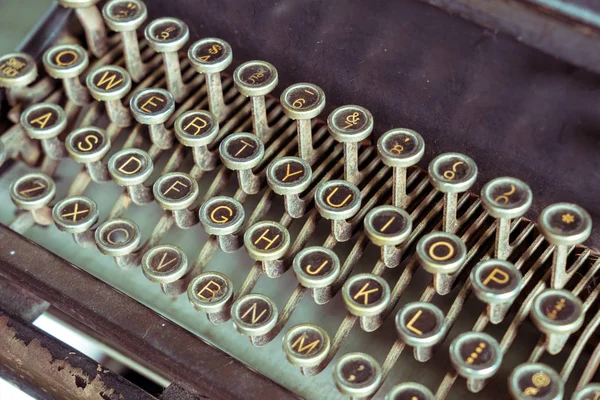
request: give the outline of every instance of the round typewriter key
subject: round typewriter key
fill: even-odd
[[[592,225],[592,219],[588,212],[579,206],[574,204],[566,203],[556,203],[545,208],[540,214],[538,218],[538,228],[549,243],[556,246],[553,252],[553,261],[551,282],[551,286],[558,289],[563,288],[569,277],[566,269],[568,253],[571,246],[578,245],[588,239],[591,233]]]
[[[433,356],[433,347],[441,341],[445,337],[446,331],[445,317],[442,311],[436,306],[432,304],[424,302],[415,302],[407,304],[398,311],[395,321],[396,325],[396,329],[400,338],[407,344],[414,347],[414,355],[417,360],[423,362],[427,361]]]
[[[73,160],[79,163],[84,163],[92,180],[99,183],[109,181],[110,177],[107,166],[101,161],[109,152],[111,144],[107,134],[104,130],[94,127],[84,127],[71,132],[67,137],[65,142],[67,150]]]
[[[197,212],[190,209],[199,197],[200,192],[196,180],[187,174],[178,172],[172,172],[162,176],[157,180],[153,186],[153,192],[156,202],[165,210],[172,212],[175,223],[179,228],[186,229],[190,228],[199,222],[199,218]]]
[[[48,157],[54,160],[60,160],[66,156],[66,152],[64,144],[57,137],[63,132],[67,125],[67,120],[65,112],[60,106],[50,103],[41,103],[30,106],[21,114],[20,121],[23,128],[32,139],[41,140],[44,150]]]
[[[52,211],[53,217],[58,229],[64,232],[75,234],[89,231],[95,224],[98,220],[99,214],[96,203],[92,200],[86,197],[79,196],[64,199],[60,201],[54,206]]]
[[[600,399],[600,384],[596,383],[592,383],[581,389],[575,392],[571,398],[571,400],[596,400]]]
[[[166,75],[168,91],[172,94],[175,101],[179,103],[184,99],[186,92],[182,77],[178,51],[184,47],[189,38],[189,30],[187,25],[181,20],[174,18],[160,18],[149,23],[145,30],[145,36],[151,48],[157,52],[162,53]]]
[[[470,277],[474,293],[479,299],[488,305],[487,312],[491,322],[497,324],[501,322],[509,308],[520,292],[522,287],[522,275],[518,269],[511,263],[503,260],[491,259],[479,263],[472,269]]]
[[[311,119],[319,115],[325,107],[325,95],[321,88],[313,84],[307,83],[299,83],[286,88],[280,96],[280,101],[285,113],[289,118],[297,121],[299,156],[303,159],[310,160],[314,152],[312,137],[312,126]]]
[[[299,195],[309,187],[312,180],[312,168],[307,162],[300,158],[291,156],[277,159],[268,166],[266,174],[268,184],[275,193],[284,196],[284,203],[287,213],[293,218],[301,218],[306,213],[306,200],[301,199]]]
[[[139,43],[136,30],[141,27],[147,18],[147,9],[143,1],[135,0],[110,0],[103,8],[102,13],[107,26],[112,30],[120,33],[124,49],[125,63],[133,81],[138,82],[142,79],[146,71],[140,52]]]
[[[406,382],[393,387],[390,392],[386,395],[385,400],[436,400],[433,394],[426,386],[416,383],[410,382]]]
[[[332,231],[337,241],[341,242],[350,240],[352,233],[352,226],[346,220],[352,218],[360,210],[361,204],[361,195],[360,191],[355,185],[343,180],[334,180],[328,182],[322,183],[318,186],[315,192],[315,201],[316,207],[320,215],[326,219],[332,220]]]
[[[291,245],[291,240],[288,230],[282,225],[278,223],[270,221],[262,221],[256,223],[246,230],[243,240],[247,251],[252,259],[262,262],[263,270],[268,277],[275,278],[280,276],[286,271],[288,266],[284,262],[283,258],[287,253]]]
[[[283,349],[289,362],[294,365],[303,368],[308,368],[315,367],[325,360],[330,348],[330,340],[326,331],[322,328],[316,325],[310,324],[300,324],[294,326],[288,330],[283,339]]]
[[[179,247],[171,245],[159,245],[150,249],[143,255],[141,264],[144,275],[152,282],[159,283],[164,293],[170,296],[177,296],[187,291],[186,282],[182,279],[189,271],[187,258],[185,254]]]
[[[370,332],[376,330],[383,322],[381,315],[388,305],[390,300],[390,290],[389,286],[385,280],[378,276],[370,274],[357,274],[348,279],[342,288],[342,295],[348,311],[354,315],[360,317],[361,327],[364,331]]]
[[[188,51],[188,57],[193,67],[196,71],[205,75],[209,106],[210,111],[215,116],[217,120],[222,120],[225,115],[226,107],[223,99],[223,95],[221,77],[220,73],[228,67],[232,61],[232,51],[230,45],[222,39],[214,38],[205,38],[193,44]]]
[[[324,304],[332,300],[333,294],[331,285],[338,279],[340,272],[340,261],[336,254],[331,250],[324,247],[314,246],[305,248],[298,253],[294,258],[293,265],[294,272],[300,284],[305,287],[310,288],[312,293],[313,298],[317,304]]]
[[[444,212],[443,225],[444,231],[451,233],[455,232],[458,227],[458,222],[456,216],[458,200],[457,194],[469,190],[476,180],[478,170],[474,161],[470,158],[464,155],[457,153],[445,153],[432,160],[428,167],[430,181],[435,188],[444,193]]]
[[[346,354],[339,358],[333,367],[333,376],[336,386],[341,393],[347,396],[359,398],[363,398],[372,395],[378,388],[382,380],[381,368],[374,358],[366,354],[357,352]]]
[[[56,192],[54,181],[46,175],[41,173],[28,173],[11,184],[10,189],[10,196],[15,205],[20,209],[31,211],[44,208],[54,199]]]
[[[238,181],[241,189],[248,194],[255,194],[259,192],[261,188],[261,178],[253,173],[252,169],[258,166],[263,159],[264,155],[264,145],[258,137],[249,133],[236,133],[228,136],[221,142],[219,149],[220,158],[224,165],[229,169],[237,171]]]
[[[215,196],[204,202],[199,211],[199,216],[200,222],[208,234],[215,235],[218,237],[219,245],[223,251],[228,253],[238,250],[243,244],[243,239],[240,232],[245,220],[245,212],[241,203],[234,198],[223,196]]]
[[[441,295],[447,294],[451,291],[454,278],[452,275],[459,271],[465,262],[467,253],[466,247],[463,241],[457,236],[451,233],[439,232],[432,232],[423,236],[417,244],[416,253],[418,259],[425,270],[434,275],[434,285],[437,293]]]
[[[100,225],[95,232],[95,238],[98,248],[101,253],[114,257],[120,257],[129,255],[138,249],[141,243],[141,233],[137,224],[129,219],[114,219],[106,222]]]
[[[53,78],[62,80],[66,95],[74,104],[82,106],[88,104],[90,100],[88,91],[80,82],[79,77],[87,68],[89,64],[88,54],[84,48],[75,44],[56,45],[49,49],[44,53],[43,62],[47,72]]]
[[[393,169],[393,205],[403,208],[407,206],[409,199],[406,192],[407,188],[407,168],[417,164],[423,156],[425,148],[424,141],[420,134],[412,130],[399,128],[390,130],[383,134],[379,139],[377,143],[377,147],[378,153],[383,163]]]
[[[203,110],[187,111],[179,116],[175,123],[174,129],[176,137],[183,146],[192,147],[195,164],[202,170],[207,171],[213,170],[217,166],[218,156],[215,152],[209,150],[208,147],[217,137],[219,132],[219,123],[212,113]]]
[[[26,87],[35,81],[38,75],[37,66],[35,60],[29,55],[25,53],[10,53],[0,57],[0,87],[4,87],[9,89]]]
[[[167,120],[171,117],[175,110],[175,101],[171,93],[163,89],[155,88],[149,88],[138,92],[130,99],[130,106],[133,116],[139,123],[148,125],[151,139],[153,143],[159,148],[164,150],[169,149],[172,145],[173,140],[171,132],[164,125]]]
[[[229,320],[230,316],[229,311],[233,298],[233,284],[229,277],[219,272],[205,272],[195,277],[189,284],[187,293],[189,301],[197,311],[206,313],[209,320],[214,323],[220,323]]]
[[[265,137],[269,128],[267,118],[266,111],[265,96],[271,92],[276,86],[278,82],[278,75],[277,71],[273,65],[264,61],[249,61],[242,64],[236,68],[233,75],[234,83],[238,91],[243,95],[250,98],[253,122],[253,130],[255,135],[261,139]]]
[[[499,370],[502,360],[503,354],[497,341],[491,336],[485,333],[479,332],[466,332],[457,336],[452,342],[450,346],[450,360],[458,374],[467,379],[467,387],[469,391],[476,393],[483,389],[486,379],[490,378]]]
[[[535,298],[530,313],[533,323],[537,326],[539,330],[546,334],[546,347],[548,352],[553,355],[557,354],[562,350],[570,335],[580,329],[583,324],[585,317],[581,300],[570,291],[559,289],[546,289]]]
[[[126,187],[134,203],[140,205],[153,201],[152,190],[144,185],[144,182],[152,175],[153,169],[153,163],[152,159],[148,153],[139,149],[124,149],[111,156],[108,163],[108,170],[113,179],[118,185]]]
[[[120,67],[114,66],[103,66],[95,70],[87,76],[86,81],[87,86],[93,98],[99,101],[104,101],[109,119],[118,126],[123,127],[130,126],[132,122],[130,110],[123,106],[121,99],[127,95],[131,89],[132,85],[131,79],[127,71]]]
[[[328,117],[327,122],[329,131],[335,140],[344,144],[344,152],[345,180],[353,183],[357,183],[359,177],[358,162],[358,149],[359,143],[367,138],[372,132],[374,124],[372,114],[366,109],[362,107],[354,105],[347,105],[335,109]]]
[[[276,305],[269,297],[259,294],[247,294],[235,301],[231,308],[231,317],[235,327],[242,334],[250,337],[254,345],[259,346],[266,344],[260,337],[267,335],[276,324],[278,316],[278,311]]]
[[[64,7],[75,9],[75,13],[84,30],[87,41],[88,47],[94,56],[100,58],[107,52],[108,48],[106,29],[100,12],[96,5],[100,0],[59,0],[59,3]]]
[[[393,206],[385,205],[373,208],[365,217],[364,222],[365,233],[372,243],[381,247],[381,258],[387,267],[393,268],[399,265],[401,258],[401,251],[395,247],[406,241],[412,230],[412,219],[408,213],[404,210]]]
[[[518,400],[559,400],[563,398],[564,394],[564,384],[560,376],[550,367],[544,364],[538,363],[525,363],[516,367],[511,374],[509,378],[509,390],[513,399]]]

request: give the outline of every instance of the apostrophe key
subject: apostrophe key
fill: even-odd
[[[177,103],[183,101],[187,93],[183,81],[178,51],[185,46],[189,38],[189,30],[187,25],[181,20],[174,18],[160,18],[149,23],[145,30],[145,36],[147,41],[154,51],[162,54],[167,82],[167,88]]]
[[[226,167],[231,170],[236,171],[240,188],[247,194],[255,194],[259,192],[265,175],[255,175],[252,170],[259,165],[264,156],[264,144],[257,136],[249,133],[236,133],[228,136],[220,143],[219,153],[221,160]]]
[[[364,223],[364,231],[373,244],[380,247],[381,255],[381,259],[388,268],[393,268],[398,266],[401,260],[402,253],[397,246],[401,245],[408,237],[412,230],[412,219],[408,213],[404,210],[393,206],[379,206],[374,208],[365,216]]]
[[[354,185],[343,180],[333,180],[319,185],[315,193],[315,201],[316,207],[322,217],[331,221],[331,230],[334,237],[338,242],[344,242],[351,239],[353,232],[353,225],[346,220],[353,218],[359,210],[361,206],[361,194],[358,188]]]
[[[134,221],[127,219],[114,219],[105,222],[98,227],[95,232],[95,239],[97,247],[102,254],[113,257],[118,267],[122,269],[129,270],[139,267],[140,259],[140,255],[136,252],[141,244],[141,233],[139,227]]]
[[[358,274],[349,278],[344,285],[342,289],[342,294],[346,307],[350,313],[360,318],[360,324],[362,329],[367,332],[371,332],[379,328],[383,322],[382,314],[388,305],[390,300],[390,289],[388,283],[382,278],[378,276],[370,274]]]
[[[436,306],[432,304],[423,302],[415,302],[404,305],[398,312],[395,319],[396,325],[396,329],[401,340],[408,345],[412,346],[415,359],[421,362],[428,361],[433,355],[434,347],[444,339],[447,332],[447,328],[444,313]]]
[[[208,320],[214,324],[219,324],[228,321],[231,317],[230,312],[234,294],[232,281],[226,275],[218,272],[204,272],[195,277],[189,284],[187,292],[188,300],[197,311],[206,313]]]
[[[261,140],[265,140],[269,132],[269,127],[267,117],[265,98],[277,85],[278,81],[278,74],[276,68],[270,63],[263,61],[249,61],[242,64],[235,69],[233,77],[236,88],[243,96],[250,97],[250,103],[253,121],[253,133]]]
[[[85,164],[87,170],[92,181],[100,183],[111,180],[107,165],[101,161],[108,153],[111,145],[110,140],[104,130],[94,127],[83,127],[72,132],[67,136],[65,144],[70,157],[76,162]]]
[[[172,147],[173,143],[173,133],[164,126],[167,121],[175,111],[175,100],[169,91],[162,89],[154,88],[150,88],[138,92],[134,94],[130,101],[130,106],[131,112],[136,121],[140,123],[148,126],[152,143],[162,150],[166,150]]]
[[[340,272],[340,262],[338,256],[331,250],[324,247],[316,246],[303,248],[295,257],[293,261],[293,269],[299,283],[303,286],[310,289],[314,300],[316,304],[327,304],[333,297],[332,284],[338,279]]]
[[[147,8],[143,1],[139,0],[110,0],[103,8],[103,16],[107,26],[112,30],[120,33],[123,45],[124,56],[127,69],[131,78],[135,82],[139,82],[144,76],[146,72],[146,67],[143,62],[141,55],[137,31],[147,19]]]
[[[216,38],[205,38],[193,44],[188,51],[188,56],[194,69],[199,73],[204,74],[205,78],[209,107],[210,111],[215,117],[217,121],[223,120],[226,115],[226,107],[224,102],[221,78],[221,72],[228,68],[233,59],[232,50],[229,44],[223,40]]]
[[[46,155],[53,160],[61,160],[67,155],[64,144],[57,137],[63,132],[67,125],[67,118],[65,112],[60,106],[50,103],[41,103],[28,107],[21,115],[21,124],[27,133],[29,137],[35,140],[40,140]]]
[[[360,180],[360,172],[358,166],[358,151],[360,142],[368,138],[372,132],[374,124],[373,117],[369,111],[362,107],[354,105],[347,105],[335,109],[328,117],[327,122],[330,133],[336,141],[343,143],[344,149],[344,179],[357,185]]]
[[[564,384],[561,378],[556,371],[547,365],[539,363],[525,363],[516,367],[511,374],[508,381],[509,389],[511,396],[514,400],[559,400],[563,399],[564,393]],[[587,400],[596,400],[592,398]]]
[[[159,283],[164,294],[174,297],[186,292],[187,288],[187,282],[183,278],[189,272],[188,265],[187,256],[179,247],[172,245],[158,245],[148,250],[142,257],[141,265],[144,275],[152,282]]]
[[[590,214],[578,205],[566,203],[558,203],[546,207],[540,214],[538,218],[538,225],[539,229],[549,243],[555,246],[553,253],[553,261],[551,283],[552,288],[560,289],[564,287],[571,275],[567,271],[567,257],[572,246],[578,245],[586,241],[591,234],[592,226],[592,222]]]
[[[95,57],[102,57],[108,50],[108,46],[106,30],[102,16],[96,5],[100,0],[59,0],[59,3],[64,7],[75,9],[75,13],[84,29],[88,47]]]
[[[271,221],[261,221],[249,227],[244,234],[244,244],[249,255],[253,259],[262,263],[263,270],[268,277],[272,278],[276,278],[282,275],[290,265],[284,261],[284,257],[289,249],[291,242],[290,236],[288,230],[279,223]]]
[[[458,193],[467,191],[474,183],[477,177],[477,166],[471,158],[461,154],[455,153],[445,153],[435,158],[429,165],[429,178],[433,186],[438,190],[444,194],[443,228],[445,232],[454,233],[458,226],[457,216],[458,200]]]
[[[301,218],[305,215],[307,207],[307,199],[301,199],[300,194],[306,190],[310,186],[312,179],[312,169],[309,163],[301,158],[289,156],[276,159],[269,166],[267,170],[267,181],[270,187],[275,193],[284,197],[284,205],[287,212],[292,218]]]
[[[153,201],[152,189],[148,187],[144,184],[152,174],[154,167],[152,159],[148,153],[142,150],[136,149],[126,149],[118,152],[110,157],[108,165],[109,172],[113,179],[118,185],[126,187],[130,197],[135,204],[141,205],[149,203]]]
[[[241,203],[237,200],[233,198],[224,196],[215,196],[203,203],[199,211],[199,216],[200,222],[208,234],[216,235],[221,249],[226,253],[230,253],[239,249],[243,244],[243,233],[241,232],[245,219],[245,212]]]
[[[518,179],[509,177],[497,178],[487,183],[481,190],[481,195],[482,205],[491,216],[498,219],[496,228],[495,253],[495,257],[499,259],[507,259],[512,250],[509,241],[511,229],[511,220],[523,216],[530,206],[532,202],[532,192],[528,185]]]
[[[86,81],[87,86],[92,96],[95,100],[105,102],[107,114],[110,120],[119,127],[126,127],[131,125],[132,121],[131,113],[128,108],[124,107],[121,100],[130,92],[132,85],[131,79],[127,71],[122,68],[115,66],[104,66],[93,71],[87,76]]]
[[[273,300],[266,296],[259,294],[248,294],[239,298],[231,307],[231,318],[236,329],[242,334],[248,337],[251,343],[256,346],[262,346],[268,343],[271,339],[269,333],[276,324],[278,316],[278,310]]]
[[[450,293],[456,274],[462,267],[466,259],[467,251],[465,244],[460,238],[453,234],[441,232],[433,232],[423,236],[417,244],[416,251],[416,255],[421,264],[426,271],[433,275],[433,284],[436,291],[439,295],[445,295]]]
[[[209,150],[208,146],[217,138],[219,131],[219,123],[210,112],[202,110],[195,110],[186,112],[179,116],[176,121],[174,126],[175,136],[182,145],[192,148],[195,165],[202,171],[209,171],[215,168],[219,159],[217,152]]]
[[[186,229],[190,228],[197,224],[199,220],[197,211],[192,208],[199,196],[200,192],[196,180],[187,174],[178,172],[173,172],[164,175],[157,179],[153,186],[153,192],[155,201],[166,211],[172,213],[175,223],[179,228]]]
[[[92,229],[98,220],[99,216],[99,211],[96,203],[92,199],[85,197],[79,196],[64,199],[60,201],[53,207],[52,212],[54,221],[58,229],[64,232],[72,234],[74,241],[82,247],[95,247],[94,231]]]
[[[307,83],[297,83],[285,89],[280,96],[280,101],[286,115],[292,120],[296,120],[298,136],[298,153],[301,158],[311,163],[314,161],[313,156],[315,151],[313,147],[312,128],[312,119],[318,116],[324,109],[326,102],[325,95],[321,88],[313,84]]]
[[[393,169],[393,191],[392,204],[397,207],[404,208],[408,205],[409,199],[407,195],[407,169],[420,161],[424,154],[425,147],[423,138],[417,132],[407,129],[393,129],[383,134],[379,139],[377,143],[377,147],[378,153],[383,163]]]
[[[47,72],[51,77],[62,80],[66,95],[70,101],[79,106],[84,106],[90,102],[90,97],[87,88],[81,84],[79,76],[87,69],[89,63],[88,54],[84,48],[75,44],[66,44],[54,46],[47,50],[43,57],[43,62]]]

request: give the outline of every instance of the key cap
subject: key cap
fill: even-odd
[[[433,355],[434,347],[445,338],[447,330],[444,313],[436,306],[432,304],[424,302],[413,302],[407,304],[400,309],[396,315],[395,323],[397,332],[401,340],[413,347],[414,356],[417,361],[424,362],[429,360]]]
[[[174,126],[175,136],[183,146],[192,148],[195,165],[203,171],[211,171],[216,167],[219,157],[216,152],[209,150],[208,146],[217,138],[219,131],[219,123],[210,112],[202,110],[195,110],[183,113],[176,121]]]
[[[145,30],[145,36],[151,48],[155,51],[162,54],[168,90],[172,95],[175,102],[179,103],[185,99],[186,91],[182,78],[180,62],[178,53],[185,45],[189,38],[189,30],[187,25],[181,20],[174,18],[167,17],[157,19],[149,23]]]
[[[412,230],[412,219],[408,213],[404,210],[394,206],[385,205],[373,208],[365,217],[364,222],[365,233],[374,245],[380,246],[381,258],[384,263],[388,268],[392,268],[396,267],[400,264],[402,253],[397,247],[403,243],[409,236]]]
[[[470,189],[476,179],[478,171],[476,164],[470,157],[457,153],[445,153],[432,160],[428,169],[430,181],[435,188],[444,194],[444,207],[443,228],[444,232],[453,233],[458,229],[457,212],[458,193],[464,192]]]
[[[29,55],[25,53],[10,53],[0,57],[0,87],[6,88],[6,95],[10,106],[14,106],[21,100],[19,95],[32,89],[27,87],[37,79],[38,75],[37,65],[34,59]]]
[[[221,72],[228,68],[232,61],[232,50],[229,44],[222,39],[214,38],[205,38],[194,43],[190,48],[188,52],[188,57],[194,69],[205,76],[206,87],[210,112],[214,115],[217,121],[222,121],[226,115],[226,106],[224,102],[221,78]]]
[[[107,167],[101,160],[108,154],[111,145],[109,137],[104,130],[96,127],[84,127],[75,130],[68,135],[65,142],[67,151],[72,159],[79,163],[84,163],[91,178],[94,182],[100,183],[110,181],[110,175]]]
[[[381,368],[375,359],[369,355],[362,353],[356,352],[354,353],[348,353],[339,358],[333,367],[333,376],[336,386],[341,393],[352,398],[364,398],[373,394],[378,388],[381,382],[382,378]]]
[[[326,331],[319,326],[311,324],[299,324],[292,327],[288,330],[283,338],[283,350],[287,359],[291,364],[301,368],[302,375],[311,376],[315,374],[315,368],[325,360],[330,349],[330,340]]]
[[[266,344],[270,341],[269,334],[277,322],[278,312],[276,305],[269,297],[259,294],[250,293],[241,297],[231,306],[231,317],[234,325],[237,331],[242,334],[249,337],[251,343],[255,346],[262,346]]]
[[[219,153],[222,163],[230,170],[236,171],[240,188],[247,194],[255,194],[259,192],[261,187],[262,178],[254,174],[252,169],[258,166],[264,157],[264,146],[261,140],[256,136],[249,133],[237,133],[227,136],[220,144]]]
[[[12,183],[9,190],[12,201],[19,209],[29,211],[34,222],[41,225],[48,225],[52,223],[51,209],[49,205],[56,195],[56,190],[54,182],[49,176],[41,173],[28,173]]]
[[[189,284],[187,293],[189,301],[197,311],[206,313],[208,320],[214,324],[219,324],[227,321],[231,318],[230,313],[234,293],[233,288],[233,284],[229,277],[219,272],[204,272],[195,277]]]
[[[600,399],[600,384],[596,383],[592,383],[581,389],[575,392],[570,400],[596,400]]]
[[[113,179],[118,185],[126,187],[129,194],[133,202],[138,205],[146,204],[153,201],[153,196],[152,189],[143,185],[153,173],[153,164],[152,159],[148,153],[139,149],[124,149],[111,156],[109,160],[108,167],[109,172]]]
[[[57,45],[50,48],[44,53],[43,59],[43,63],[48,74],[53,78],[62,80],[63,85],[67,98],[75,104],[80,106],[84,106],[90,102],[90,98],[88,90],[81,84],[79,77],[88,67],[89,63],[88,54],[84,48],[75,44],[66,44],[62,45]]]
[[[151,140],[159,149],[166,150],[172,147],[173,143],[173,135],[164,125],[175,111],[175,101],[171,93],[163,89],[149,88],[140,91],[134,94],[130,101],[130,106],[131,112],[136,121],[142,124],[148,125]]]
[[[326,99],[324,93],[321,88],[313,84],[307,83],[297,83],[285,89],[280,96],[280,102],[287,117],[296,121],[297,125],[298,141],[298,153],[300,157],[310,163],[314,153],[312,137],[312,119],[318,116],[324,108]]]
[[[137,0],[110,0],[103,8],[102,13],[107,26],[114,31],[120,33],[126,67],[133,82],[139,82],[143,78],[146,72],[146,68],[141,57],[137,31],[147,19],[147,8],[143,1]]]
[[[186,254],[179,247],[172,245],[159,245],[148,250],[142,257],[141,265],[143,274],[151,281],[159,284],[164,294],[172,297],[176,297],[187,291],[187,283],[184,277],[189,271],[189,267]]]
[[[312,179],[312,169],[306,160],[296,157],[283,157],[275,160],[268,166],[266,175],[268,184],[276,194],[284,196],[284,205],[287,213],[293,218],[301,218],[306,214],[307,201],[300,198],[300,194],[310,187]]]
[[[127,219],[112,219],[101,224],[95,231],[95,241],[100,252],[105,255],[113,257],[118,267],[125,270],[135,269],[139,266],[140,258],[136,252],[141,244],[141,233],[138,226],[134,221]]]
[[[242,247],[243,243],[243,236],[241,230],[244,224],[245,216],[245,212],[241,203],[233,198],[225,196],[217,196],[211,198],[202,204],[199,213],[200,222],[208,234],[217,236],[220,248],[226,253],[230,253],[235,251]]]
[[[332,221],[331,228],[334,238],[339,242],[344,242],[350,240],[352,236],[352,224],[347,221],[357,214],[361,206],[361,194],[359,189],[354,185],[348,182],[341,180],[332,180],[332,181],[321,183],[315,192],[315,205],[320,215],[324,218]]]
[[[287,266],[283,259],[292,244],[288,230],[282,225],[276,222],[270,221],[262,221],[256,223],[246,230],[244,237],[244,244],[249,255],[252,259],[262,262],[263,270],[268,277],[273,278],[277,278],[287,271]]]
[[[131,125],[132,119],[129,109],[123,106],[121,99],[130,92],[132,85],[131,79],[127,71],[120,67],[110,65],[98,68],[89,74],[86,79],[86,84],[92,96],[95,100],[105,102],[106,111],[111,122],[121,127],[127,127]]]
[[[564,393],[564,384],[560,376],[550,367],[541,363],[525,363],[516,367],[511,374],[509,378],[509,391],[513,399],[518,400],[559,400],[563,399]]]
[[[108,50],[107,35],[102,15],[96,5],[99,0],[58,0],[63,7],[69,8],[73,8],[85,32],[88,47],[95,57],[101,58]]]
[[[379,139],[377,143],[377,148],[379,156],[384,164],[392,168],[393,172],[393,191],[392,204],[397,207],[402,208],[406,208],[410,199],[407,195],[407,169],[412,166],[417,164],[423,157],[425,148],[424,141],[420,134],[412,130],[399,128],[390,130],[383,134]]]
[[[265,96],[271,92],[277,85],[278,81],[278,74],[276,68],[270,63],[263,61],[249,61],[242,64],[235,69],[233,77],[235,85],[240,94],[250,98],[250,104],[253,121],[253,133],[261,140],[265,140],[269,131],[267,116],[266,111]]]
[[[187,174],[178,172],[172,172],[164,175],[157,179],[153,186],[153,192],[156,202],[165,210],[172,213],[175,223],[179,228],[188,229],[199,223],[199,218],[197,212],[191,208],[198,199],[200,192],[196,180]]]
[[[386,394],[385,400],[435,400],[435,398],[431,391],[426,387],[418,383],[410,382],[399,384],[393,387],[387,395]]]
[[[342,295],[347,309],[352,314],[360,317],[361,328],[367,332],[372,332],[379,328],[383,322],[382,313],[386,308],[390,300],[390,289],[388,283],[381,277],[371,274],[356,274],[348,279],[342,288]]]
[[[338,279],[340,272],[340,261],[336,254],[331,250],[324,247],[316,246],[303,248],[294,258],[293,263],[293,270],[300,284],[305,287],[310,289],[314,300],[316,304],[325,304],[332,299],[333,294],[331,285]]]
[[[571,334],[579,330],[583,324],[585,317],[581,300],[569,291],[561,289],[546,289],[535,298],[530,312],[531,319],[541,332],[546,335],[546,348],[549,354],[555,355],[561,352]]]
[[[336,108],[328,117],[327,121],[329,132],[336,141],[343,143],[344,147],[344,179],[357,185],[360,180],[360,175],[358,161],[358,150],[360,142],[368,138],[372,132],[374,123],[372,114],[366,109],[362,107],[354,105],[348,105]]]
[[[556,246],[553,252],[553,261],[551,283],[552,288],[560,289],[564,287],[571,275],[567,273],[567,259],[571,246],[576,246],[586,241],[591,234],[592,224],[592,219],[588,212],[579,206],[574,204],[564,203],[556,203],[545,208],[540,214],[538,218],[538,227],[548,243]]]
[[[493,217],[498,219],[496,228],[495,253],[495,257],[499,259],[507,259],[512,250],[509,242],[511,226],[511,219],[515,219],[524,215],[531,205],[532,201],[532,192],[528,185],[519,179],[508,177],[497,178],[487,183],[481,190],[481,198],[484,209]]]
[[[436,291],[439,295],[445,295],[450,293],[455,278],[455,274],[461,269],[466,260],[466,256],[467,252],[466,247],[462,240],[454,234],[442,232],[432,232],[423,236],[417,244],[416,251],[416,256],[425,270],[433,275],[433,284]]]
[[[67,153],[64,145],[57,137],[63,132],[67,125],[67,118],[65,112],[60,106],[50,103],[40,103],[28,107],[21,115],[20,122],[29,137],[36,140],[40,140],[43,148],[47,156],[54,160],[60,160],[66,157]]]
[[[64,232],[72,234],[74,241],[81,246],[87,248],[95,246],[94,231],[93,233],[92,228],[98,220],[99,216],[97,205],[92,199],[81,196],[77,196],[64,199],[58,202],[52,209],[52,215],[55,223],[58,229]]]
[[[450,346],[450,361],[459,375],[467,379],[467,389],[473,393],[478,393],[484,388],[486,380],[492,377],[499,369],[503,358],[503,354],[497,340],[488,334],[480,332],[464,332],[457,336],[452,342]]]
[[[521,290],[522,286],[522,275],[518,269],[511,263],[503,260],[491,259],[479,263],[472,269],[470,277],[474,293],[482,302],[487,304],[487,313],[488,317],[493,324],[498,324],[502,322],[508,311]]]

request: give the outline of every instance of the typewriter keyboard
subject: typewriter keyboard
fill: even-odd
[[[21,52],[0,57],[0,82],[10,106],[3,110],[4,129],[0,141],[3,169],[0,178],[1,222],[150,308],[306,399],[377,398],[420,400],[473,398],[560,399],[576,394],[578,400],[600,399],[598,330],[599,256],[583,245],[591,232],[591,216],[576,204],[558,203],[545,208],[534,223],[524,217],[535,195],[523,180],[503,176],[486,183],[479,194],[469,191],[479,175],[476,160],[460,153],[439,154],[424,171],[418,165],[427,149],[427,133],[404,128],[380,132],[372,114],[360,105],[342,105],[325,116],[326,95],[316,81],[278,89],[278,77],[286,68],[261,61],[234,60],[236,50],[222,39],[191,37],[185,23],[172,17],[148,21],[145,5],[139,0],[111,0],[103,6],[70,0],[61,0],[62,6],[75,8],[72,25],[84,28],[79,37],[66,29],[38,61]]]

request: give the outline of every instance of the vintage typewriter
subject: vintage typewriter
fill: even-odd
[[[0,374],[39,398],[142,399],[287,399],[559,399],[596,400],[600,398],[599,231],[591,226],[600,216],[599,64],[597,47],[600,30],[593,2],[408,0],[392,2],[296,1],[210,2],[139,0],[60,0],[46,15],[17,52],[0,57],[1,114],[0,235]],[[152,393],[30,325],[44,311],[109,347],[157,379],[161,391]]]

